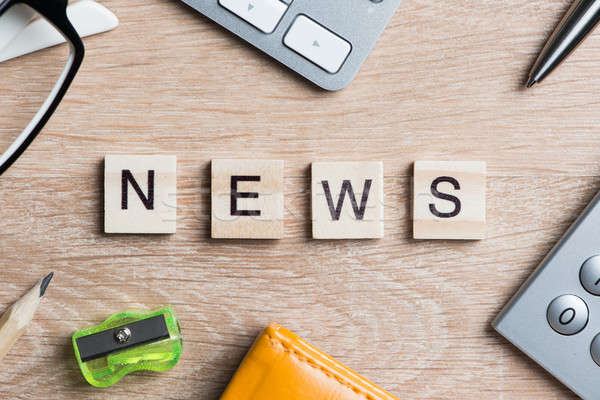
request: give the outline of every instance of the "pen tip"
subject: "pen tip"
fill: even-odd
[[[46,277],[42,279],[42,281],[40,285],[40,297],[44,296],[46,290],[53,276],[53,272],[52,272],[46,276]]]
[[[536,83],[538,82],[534,79],[530,79],[532,80],[529,80],[527,84],[527,88],[530,88]]]

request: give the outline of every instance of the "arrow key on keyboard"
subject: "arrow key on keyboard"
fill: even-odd
[[[350,43],[321,25],[304,15],[299,15],[295,20],[284,38],[285,45],[330,73],[334,74],[338,72],[348,56],[352,48]]]
[[[263,32],[269,34],[273,32],[287,9],[288,5],[282,1],[276,0],[219,0],[219,4]]]

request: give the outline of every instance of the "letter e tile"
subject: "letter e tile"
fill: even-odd
[[[284,162],[276,160],[248,160],[216,159],[211,161],[211,237],[218,239],[281,239],[283,235],[284,201],[284,182],[283,178]]]

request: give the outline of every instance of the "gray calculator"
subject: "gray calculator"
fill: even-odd
[[[338,90],[345,87],[352,81],[402,0],[182,0],[182,1],[324,89],[331,90]]]
[[[506,306],[493,323],[495,329],[583,399],[600,399],[600,195],[597,196]]]

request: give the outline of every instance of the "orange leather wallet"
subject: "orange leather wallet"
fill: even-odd
[[[398,400],[393,396],[314,347],[286,329],[276,324],[272,324],[260,334],[242,362],[220,400]]]

